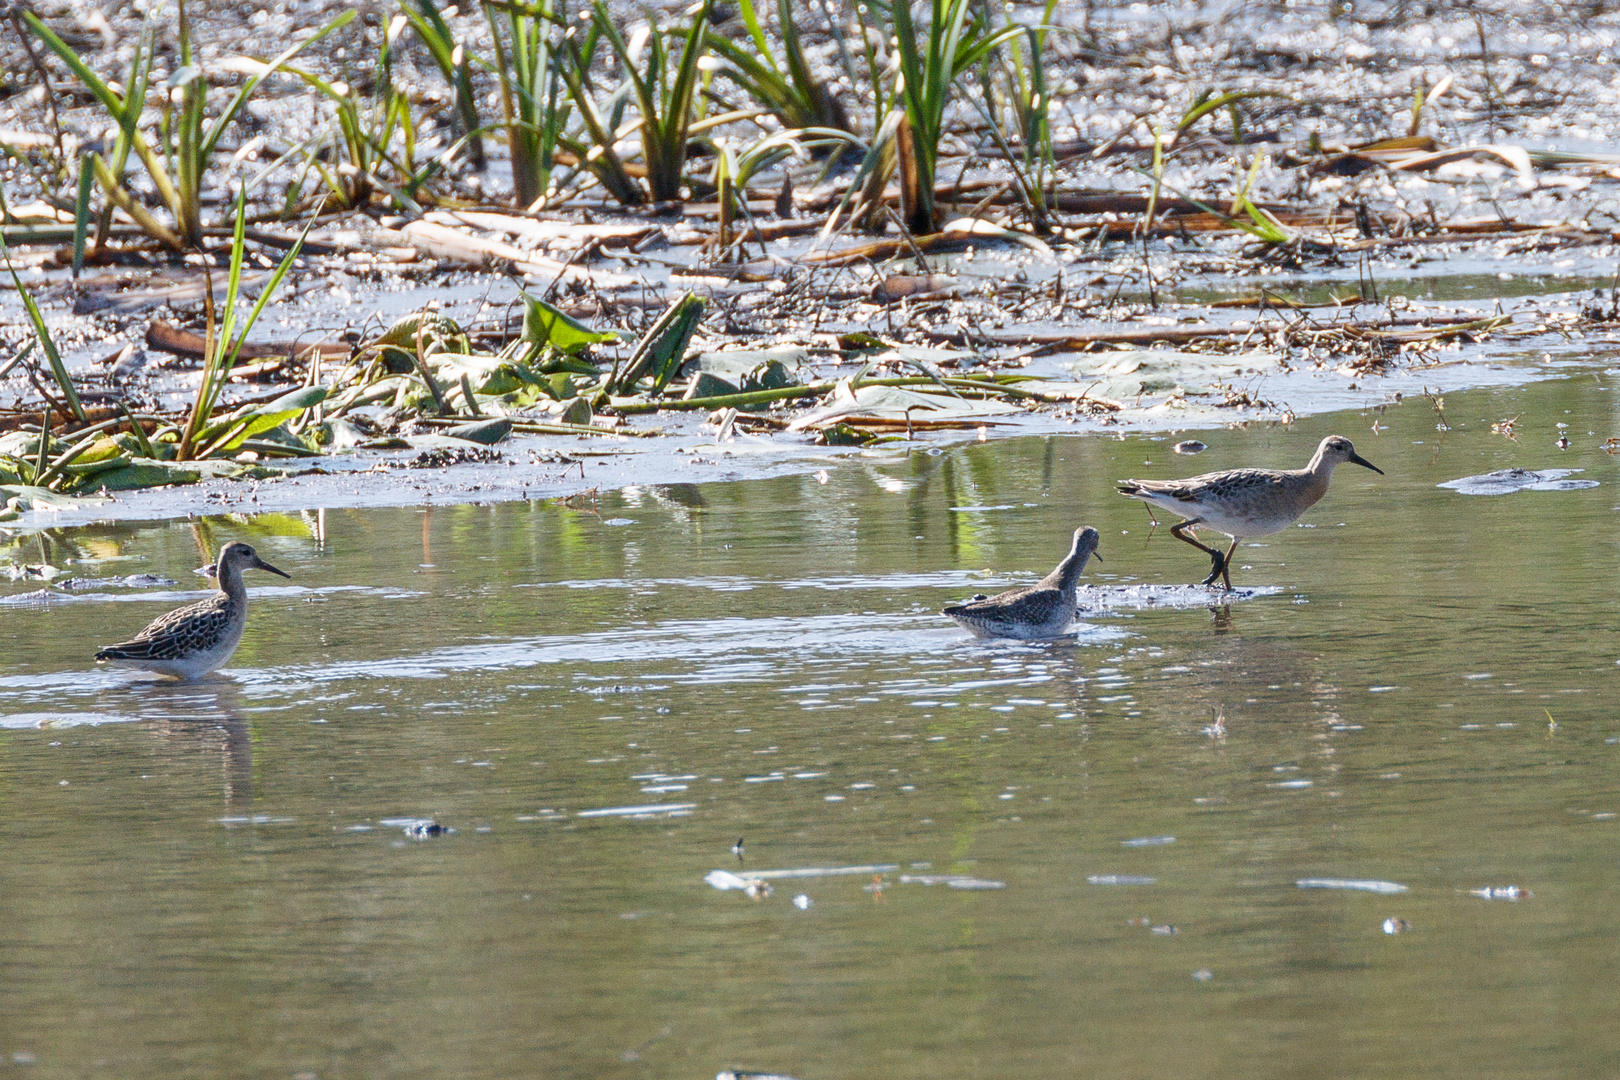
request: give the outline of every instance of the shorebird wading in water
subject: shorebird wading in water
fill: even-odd
[[[1205,474],[1181,480],[1125,480],[1117,486],[1121,493],[1185,518],[1170,529],[1172,535],[1212,556],[1212,571],[1201,584],[1210,586],[1219,577],[1230,591],[1229,561],[1240,539],[1271,534],[1286,528],[1326,494],[1334,467],[1348,461],[1382,474],[1381,470],[1357,454],[1350,440],[1336,435],[1324,438],[1306,468],[1294,470],[1238,469]],[[1189,531],[1200,526],[1229,535],[1233,542],[1224,554],[1199,542]]]
[[[238,646],[244,631],[247,611],[247,596],[241,573],[246,568],[261,569],[286,578],[290,576],[262,560],[250,545],[234,541],[220,551],[215,572],[219,591],[206,600],[170,612],[156,619],[131,641],[105,647],[96,653],[95,660],[183,679],[194,679],[224,665]]]
[[[1033,639],[1059,636],[1073,622],[1076,614],[1076,589],[1079,578],[1089,558],[1096,553],[1099,535],[1095,528],[1083,527],[1074,532],[1070,553],[1054,570],[1035,585],[944,608],[942,612],[979,638],[1003,637]]]

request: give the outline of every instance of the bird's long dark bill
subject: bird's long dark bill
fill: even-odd
[[[256,556],[253,565],[256,568],[276,574],[290,580],[290,575],[271,565]]]
[[[1385,475],[1382,470],[1357,454],[1353,453],[1348,459],[1349,461],[1367,468],[1382,475]]]
[[[1090,557],[1096,559],[1100,563],[1104,562],[1103,558],[1098,550],[1094,549],[1093,550]]]

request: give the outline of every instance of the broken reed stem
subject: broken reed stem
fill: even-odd
[[[423,350],[423,325],[418,325],[416,333],[415,348],[409,354],[420,375],[430,392],[439,415],[444,416],[450,413],[442,391],[427,365]]]
[[[55,93],[48,70],[41,61],[35,51],[33,37],[24,23],[18,7],[12,7],[9,12],[9,19],[17,35],[16,39],[22,42],[31,65],[39,77],[52,121],[55,146],[58,163],[65,163],[68,158],[64,145],[63,128],[57,109]]]
[[[475,399],[473,390],[468,375],[464,373],[460,377],[459,383],[464,403],[470,416],[475,419],[483,419],[483,415],[479,409]]]

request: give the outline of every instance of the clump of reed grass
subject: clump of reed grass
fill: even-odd
[[[205,292],[208,323],[200,382],[185,424],[180,428],[177,458],[183,460],[209,457],[236,449],[243,441],[292,419],[324,398],[326,389],[312,386],[265,406],[253,406],[217,421],[213,418],[245,338],[289,272],[298,256],[309,228],[293,243],[262,290],[238,332],[236,312],[245,252],[246,190],[241,187],[236,202],[234,228],[223,314],[216,318],[211,281]]]
[[[719,72],[774,115],[786,129],[826,128],[851,133],[855,131],[844,105],[827,88],[826,82],[813,73],[796,25],[792,0],[777,0],[777,28],[783,60],[778,64],[752,0],[739,0],[738,7],[753,46],[752,50],[710,29],[706,34],[706,47],[724,62]]]
[[[494,71],[498,79],[512,167],[515,200],[519,206],[533,208],[545,198],[550,186],[557,140],[568,118],[569,103],[562,93],[558,46],[561,7],[557,0],[542,0],[534,5],[491,1],[484,4],[494,47]]]
[[[1048,0],[1039,26],[1021,26],[1023,41],[1016,36],[981,61],[980,80],[985,107],[981,109],[989,131],[1013,171],[1017,190],[1027,210],[1032,230],[1043,235],[1051,231],[1050,212],[1047,203],[1047,188],[1055,180],[1056,164],[1049,117],[1051,95],[1046,73],[1045,46],[1058,0]],[[1006,112],[1010,113],[1017,143],[1011,146],[998,117],[997,100],[1004,102]]]
[[[944,131],[944,119],[959,77],[977,66],[993,49],[1023,33],[1023,27],[1009,26],[992,29],[982,8],[970,17],[970,0],[929,0],[930,15],[925,38],[912,18],[911,0],[895,0],[889,8],[889,29],[897,50],[899,81],[896,96],[904,116],[896,131],[898,164],[901,178],[902,215],[907,228],[916,235],[936,232],[939,224],[934,193],[939,147]]]
[[[441,11],[432,0],[402,0],[400,8],[450,88],[453,96],[453,135],[466,146],[471,167],[476,173],[486,169],[486,156],[482,139],[483,128],[480,121],[471,75],[472,60],[462,43],[456,40],[447,20],[457,14],[458,8],[452,5]]]
[[[698,62],[706,49],[708,27],[714,0],[704,0],[684,30],[662,31],[649,13],[649,25],[636,36],[634,47],[624,36],[603,0],[594,0],[589,34],[581,42],[574,27],[566,38],[571,46],[563,67],[563,78],[581,115],[590,144],[570,139],[560,139],[620,202],[630,206],[645,201],[616,150],[617,141],[631,131],[617,128],[624,111],[626,88],[635,101],[639,117],[633,127],[639,131],[647,197],[656,203],[680,200],[698,78]],[[628,82],[610,97],[611,123],[603,123],[591,85],[589,70],[597,45],[604,42]],[[666,37],[681,43],[678,54],[666,41]]]
[[[178,67],[168,80],[154,142],[139,126],[151,77],[154,52],[154,21],[148,20],[134,48],[123,90],[115,89],[93,72],[71,48],[31,11],[22,14],[29,27],[66,66],[115,123],[118,133],[108,162],[99,151],[88,154],[88,166],[111,205],[123,210],[146,232],[177,252],[203,246],[202,200],[203,182],[223,133],[269,75],[306,48],[352,21],[358,13],[352,10],[340,14],[304,40],[289,47],[243,83],[211,123],[206,114],[208,93],[213,83],[195,52],[185,2],[178,4]],[[138,157],[172,221],[165,223],[144,206],[126,182],[125,172],[131,151]],[[110,206],[101,219],[103,234],[110,219]]]

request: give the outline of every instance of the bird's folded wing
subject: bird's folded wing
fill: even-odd
[[[161,659],[174,658],[188,648],[205,647],[207,642],[219,636],[229,616],[223,603],[211,599],[169,612],[156,619],[131,641],[105,647],[102,652],[109,654],[122,654],[118,658]]]

